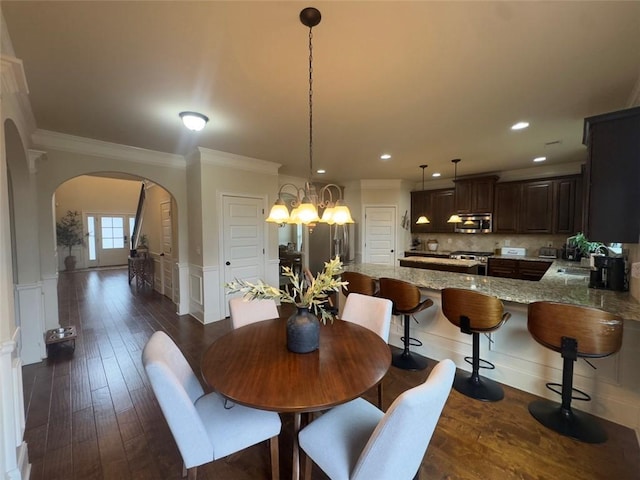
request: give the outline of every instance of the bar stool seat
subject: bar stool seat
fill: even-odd
[[[480,333],[487,333],[497,330],[511,317],[510,313],[504,311],[504,307],[502,301],[496,297],[470,290],[451,288],[444,288],[442,292],[442,310],[447,319],[464,333],[472,335],[472,357],[465,357],[465,361],[472,364],[472,372],[470,377],[456,372],[454,387],[457,391],[469,397],[483,401],[498,401],[504,398],[504,392],[499,383],[479,375],[479,368],[495,369],[493,364],[479,358]]]
[[[528,306],[528,330],[536,341],[546,347],[561,354],[563,362],[562,384],[547,383],[547,388],[562,395],[562,404],[546,400],[540,400],[530,403],[528,409],[532,416],[546,427],[559,433],[587,443],[601,443],[606,441],[607,435],[595,416],[571,409],[571,400],[590,401],[589,395],[573,388],[573,371],[574,363],[579,357],[590,358],[600,358],[618,352],[622,344],[623,322],[619,316],[594,308],[551,302],[533,302]]]
[[[376,281],[373,277],[357,272],[346,271],[341,274],[341,279],[348,282],[348,286],[342,288],[342,292],[346,298],[351,293],[358,293],[363,295],[374,296],[377,294]]]
[[[414,338],[410,337],[410,317],[415,314],[433,305],[433,301],[429,298],[422,298],[418,287],[411,283],[395,279],[383,277],[379,279],[380,288],[379,297],[386,298],[393,302],[393,315],[402,315],[404,319],[404,335],[402,339],[404,347],[403,352],[392,356],[392,365],[405,370],[421,370],[426,368],[427,364],[427,360],[424,356],[410,352],[410,346],[421,346],[422,342]]]

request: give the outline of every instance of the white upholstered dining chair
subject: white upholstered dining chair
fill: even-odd
[[[392,301],[388,299],[355,293],[350,293],[346,298],[345,305],[342,312],[341,319],[347,321],[358,324],[372,331],[380,336],[388,344],[392,314],[393,305]],[[383,382],[378,383],[378,407],[382,409],[383,386]]]
[[[276,301],[272,299],[257,299],[249,300],[242,297],[233,297],[229,301],[230,314],[233,328],[236,329],[255,322],[279,317]]]
[[[331,480],[411,480],[417,473],[451,389],[456,368],[452,360],[446,359],[436,365],[428,378],[424,383],[404,392],[396,399],[385,414],[361,397],[333,408],[312,422],[299,432],[299,444],[310,460],[320,467]],[[309,463],[304,471],[311,472]]]
[[[142,361],[153,390],[183,459],[185,470],[182,475],[188,474],[190,480],[195,480],[198,466],[229,455],[266,440],[270,440],[272,480],[277,480],[279,476],[278,436],[281,429],[281,420],[277,413],[250,408],[237,404],[225,405],[225,399],[216,392],[205,394],[191,367],[175,343],[163,331],[157,331],[151,337],[142,351]]]

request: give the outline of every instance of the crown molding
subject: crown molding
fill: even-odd
[[[231,168],[259,173],[263,173],[273,175],[278,175],[278,170],[282,164],[258,159],[225,152],[209,149],[202,147],[197,147],[200,154],[200,159],[201,163],[205,164]]]
[[[3,54],[0,56],[1,88],[2,94],[29,94],[29,90],[22,60],[12,56]]]
[[[28,165],[29,173],[33,174],[37,173],[37,166],[38,160],[42,160],[42,161],[46,160],[46,152],[44,151],[32,149],[27,149],[28,157]]]
[[[125,161],[159,166],[184,168],[186,164],[184,156],[172,154],[98,140],[39,129],[32,134],[32,141],[38,146],[67,152]]]

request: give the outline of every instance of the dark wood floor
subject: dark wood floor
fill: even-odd
[[[176,316],[173,304],[156,293],[140,292],[127,284],[126,270],[61,273],[59,281],[59,304],[61,325],[76,325],[79,335],[74,353],[63,347],[52,353],[47,361],[24,368],[24,392],[27,415],[25,436],[28,443],[33,479],[180,479],[182,461],[143,371],[140,358],[142,348],[154,330],[164,330],[175,340],[197,373],[200,356],[207,346],[230,328],[228,320],[205,326],[188,316]],[[530,417],[526,405],[537,397],[505,386],[505,400],[495,403],[477,402],[452,391],[421,467],[422,479],[619,479],[640,479],[640,452],[634,431],[603,420],[610,438],[607,443],[598,445],[583,444],[547,430]],[[199,478],[234,480],[268,478],[268,446],[261,444],[199,469]],[[404,372],[392,367],[384,381],[386,406],[404,390],[424,380],[428,372]],[[284,428],[280,436],[282,478],[290,477],[291,418],[283,414]],[[313,469],[314,480],[327,478],[317,469]],[[367,397],[374,401],[376,392]]]

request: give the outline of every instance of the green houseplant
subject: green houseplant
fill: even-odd
[[[280,289],[265,283],[261,280],[255,283],[237,279],[225,285],[230,293],[242,293],[246,299],[271,299],[278,300],[283,303],[291,303],[297,305],[297,312],[287,320],[287,348],[296,353],[306,353],[317,349],[319,345],[319,316],[322,322],[333,321],[333,315],[328,306],[328,297],[329,293],[338,291],[349,283],[341,280],[339,276],[343,270],[341,259],[337,256],[324,264],[323,272],[318,273],[316,277],[306,280],[292,271],[290,267],[283,267],[283,275],[290,279],[291,289]]]
[[[581,231],[573,237],[576,247],[581,254],[586,257],[593,253],[606,253],[606,247],[603,243],[594,241],[589,241],[585,235]]]
[[[66,270],[70,271],[75,269],[76,259],[72,254],[72,247],[84,244],[83,237],[83,227],[80,212],[68,210],[66,214],[56,223],[56,235],[57,245],[62,246],[68,249],[68,254],[64,261]]]

